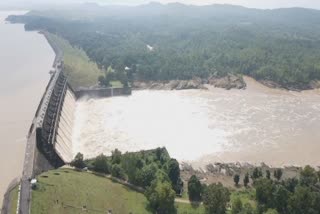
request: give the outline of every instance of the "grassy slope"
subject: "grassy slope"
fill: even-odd
[[[11,205],[10,209],[10,213],[12,214],[16,214],[17,205],[18,197],[18,193],[19,185],[17,186],[11,191],[10,196]]]
[[[65,71],[69,78],[69,81],[73,88],[83,87],[87,87],[92,86],[97,84],[98,78],[104,72],[99,69],[95,63],[91,61],[83,50],[76,48],[71,46],[69,42],[60,37],[53,34],[48,33],[48,37],[53,41],[58,44],[59,47],[63,49],[64,55]]]
[[[39,184],[39,188],[32,192],[32,213],[37,214],[60,214],[77,213],[82,210],[66,206],[71,206],[80,208],[86,205],[88,209],[92,210],[86,213],[99,213],[99,211],[105,211],[111,208],[114,213],[129,213],[129,212],[141,214],[150,212],[146,209],[147,201],[144,195],[136,192],[120,184],[112,182],[112,181],[106,178],[97,176],[86,172],[79,172],[69,169],[60,169],[47,172],[38,177]],[[192,208],[191,205],[180,203],[176,205],[179,213],[187,214],[196,213],[204,213],[204,210],[202,206],[198,208]],[[98,211],[93,211],[94,209]]]

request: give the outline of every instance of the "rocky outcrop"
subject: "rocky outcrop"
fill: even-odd
[[[246,88],[246,84],[242,76],[238,75],[236,75],[228,74],[227,76],[218,78],[213,76],[208,79],[208,84],[212,85],[218,88],[224,88],[228,90],[233,89],[244,89]]]
[[[199,78],[196,77],[191,80],[182,80],[160,81],[153,81],[145,82],[135,81],[133,84],[133,88],[136,89],[141,89],[164,90],[174,90],[197,89],[206,89],[208,88],[204,85],[211,85],[218,88],[224,88],[228,90],[235,88],[236,89],[244,89],[246,88],[246,84],[242,76],[234,75],[228,75],[224,77],[219,77],[211,76],[211,77],[207,79],[203,79]]]

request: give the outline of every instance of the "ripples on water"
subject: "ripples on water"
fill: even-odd
[[[131,97],[117,97],[111,98],[82,100],[77,103],[76,124],[73,138],[74,142],[74,151],[84,153],[88,158],[101,153],[110,154],[116,147],[122,151],[134,151],[153,148],[160,146],[166,146],[171,156],[181,160],[210,162],[219,160],[226,161],[265,161],[277,164],[284,163],[292,163],[319,162],[316,157],[304,157],[300,150],[296,151],[299,147],[307,147],[312,151],[320,148],[320,136],[319,132],[320,124],[320,93],[315,91],[298,93],[266,88],[247,78],[249,84],[247,90],[233,90],[229,91],[221,89],[174,91],[135,91]],[[297,152],[301,154],[301,158],[294,156]],[[296,161],[291,160],[291,157],[295,157]]]

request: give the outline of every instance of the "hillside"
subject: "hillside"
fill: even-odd
[[[100,68],[106,68],[110,66],[118,72],[124,72],[126,67],[131,69],[126,71],[128,79],[143,80],[159,80],[190,79],[196,77],[207,78],[211,76],[221,77],[231,73],[237,73],[251,76],[263,82],[267,82],[271,85],[292,89],[309,89],[315,87],[315,81],[320,79],[320,27],[317,22],[320,18],[320,11],[300,8],[269,10],[248,9],[243,7],[228,5],[194,6],[188,6],[181,4],[172,4],[164,5],[156,3],[134,7],[118,6],[101,7],[94,4],[87,4],[73,8],[45,11],[33,11],[25,16],[10,16],[9,21],[26,23],[26,30],[45,30],[67,39],[73,46],[82,48],[90,58],[98,64]]]

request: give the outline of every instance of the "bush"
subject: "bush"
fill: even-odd
[[[94,159],[93,166],[94,164],[93,170],[97,172],[105,173],[109,174],[110,172],[110,166],[108,162],[108,158],[104,155],[102,154],[98,156]]]
[[[281,178],[283,173],[281,169],[276,169],[274,172],[274,177],[279,181]]]
[[[224,187],[223,187],[221,183],[217,184],[210,184],[207,188],[203,195],[203,203],[207,213],[221,214],[225,214],[227,205],[230,200],[230,193],[228,189]]]
[[[74,160],[69,164],[72,166],[79,169],[82,169],[86,166],[84,162],[84,158],[83,154],[79,153],[75,156]]]
[[[192,201],[199,201],[201,200],[202,186],[198,178],[194,175],[192,175],[189,180],[188,183],[188,190],[189,200]]]
[[[167,214],[174,213],[175,207],[174,209],[175,192],[172,188],[171,184],[168,182],[163,182],[160,180],[155,180],[152,184],[147,190],[146,192],[146,196],[149,202],[149,207],[155,212],[159,214]]]
[[[118,164],[114,164],[111,169],[111,175],[114,177],[119,178],[125,180],[126,176],[124,171],[120,165]]]
[[[239,184],[240,178],[241,177],[237,174],[233,176],[235,177],[233,178],[236,186],[240,185]]]
[[[236,198],[232,201],[232,209],[231,213],[233,214],[237,214],[241,213],[241,212],[243,208],[243,206],[240,198],[238,197]]]
[[[247,187],[249,183],[249,175],[247,172],[243,180],[245,188],[246,187]]]

